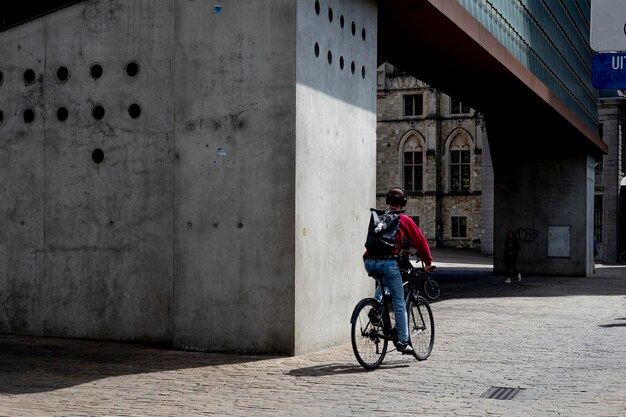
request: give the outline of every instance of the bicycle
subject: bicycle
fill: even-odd
[[[390,292],[382,291],[383,297],[382,302],[370,297],[365,298],[358,302],[353,311],[351,318],[351,343],[356,358],[360,365],[368,370],[377,368],[383,361],[387,352],[389,340],[395,345],[398,341],[396,331],[392,321],[395,321]],[[434,320],[431,308],[427,300],[419,294],[415,279],[408,279],[405,284],[405,300],[408,319],[409,343],[413,348],[413,355],[418,361],[426,360],[431,353],[433,348],[435,333]],[[382,276],[372,275],[379,285],[384,288]]]
[[[424,265],[422,261],[422,269],[415,268],[409,259],[410,252],[403,250],[400,255],[399,265],[401,274],[405,283],[411,275],[417,275],[417,279],[416,286],[423,290],[423,294],[432,301],[437,300],[440,296],[441,292],[439,284],[432,278],[430,273],[426,273],[423,267]],[[418,261],[420,261],[418,257]]]

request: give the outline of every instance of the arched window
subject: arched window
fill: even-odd
[[[469,139],[465,135],[458,133],[450,140],[449,149],[450,179],[450,191],[469,191],[471,187],[471,147]]]
[[[403,157],[403,178],[404,189],[407,191],[423,191],[423,145],[421,140],[414,134],[411,134],[404,142],[402,151]]]

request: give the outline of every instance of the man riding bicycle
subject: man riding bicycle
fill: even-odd
[[[399,225],[395,238],[395,247],[387,254],[382,255],[371,253],[368,249],[363,256],[365,268],[369,275],[382,275],[385,287],[390,290],[396,321],[396,329],[398,338],[397,349],[404,354],[413,353],[413,349],[409,343],[407,316],[401,275],[398,263],[404,239],[408,240],[417,252],[424,264],[427,272],[431,270],[432,256],[427,241],[419,228],[410,217],[401,213]],[[389,211],[402,211],[408,202],[403,188],[395,187],[387,192],[386,201]],[[375,298],[380,301],[382,297],[382,289],[378,286],[375,293]]]

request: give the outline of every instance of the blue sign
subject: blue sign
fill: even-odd
[[[599,89],[626,89],[626,53],[599,53],[594,56],[592,66],[592,82],[593,86]]]

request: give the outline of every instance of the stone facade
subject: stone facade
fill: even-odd
[[[623,194],[626,190],[625,176],[626,166],[626,149],[623,145],[623,138],[626,127],[626,100],[616,92],[604,90],[598,108],[600,122],[599,129],[603,139],[609,148],[609,153],[596,160],[594,168],[595,173],[594,214],[594,236],[597,240],[598,253],[595,257],[596,262],[614,264],[620,262],[620,254],[626,250],[626,207],[620,205],[620,201],[626,201]]]
[[[482,168],[483,148],[487,143],[483,118],[478,112],[465,106],[443,93],[385,62],[378,68],[377,89],[377,206],[383,207],[387,190],[394,186],[402,186],[406,190],[409,201],[405,213],[415,218],[430,244],[437,247],[449,247],[481,249],[481,239],[484,234],[492,232],[492,227],[483,227],[481,220],[483,172]]]

